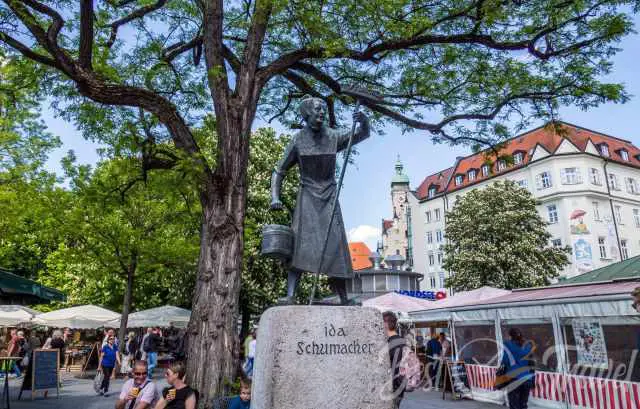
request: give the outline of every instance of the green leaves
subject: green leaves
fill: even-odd
[[[445,256],[443,268],[453,273],[448,279],[446,285],[458,291],[475,289],[485,285],[508,289],[548,285],[550,280],[558,276],[560,270],[569,264],[569,249],[551,247],[549,243],[551,236],[547,230],[547,222],[540,217],[536,209],[536,202],[527,190],[510,181],[492,183],[483,189],[474,189],[458,199],[447,215],[446,243],[444,247]]]

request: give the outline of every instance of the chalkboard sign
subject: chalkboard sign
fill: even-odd
[[[467,374],[465,363],[461,361],[457,362],[447,361],[447,378],[450,383],[453,396],[458,399],[465,398],[471,398],[471,390]]]
[[[59,385],[58,381],[59,377],[59,349],[37,349],[33,351],[33,366],[31,390],[32,390],[32,397],[35,391],[39,390],[58,389]]]

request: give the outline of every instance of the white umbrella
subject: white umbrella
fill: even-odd
[[[66,308],[41,314],[31,320],[32,323],[60,328],[65,327],[74,328],[93,329],[102,327],[106,325],[108,321],[118,318],[119,314],[101,307],[93,305],[83,305],[74,307]]]
[[[189,310],[173,306],[161,306],[129,314],[127,322],[127,328],[152,327],[167,327],[172,326],[182,328],[186,327],[190,319],[191,311]],[[120,318],[109,322],[109,326],[120,327]]]
[[[0,305],[0,326],[4,327],[8,327],[15,326],[21,323],[30,321],[32,318],[38,314],[42,314],[40,312],[23,306],[17,305]]]

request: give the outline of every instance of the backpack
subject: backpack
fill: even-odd
[[[403,346],[402,359],[399,366],[399,374],[407,381],[405,389],[406,392],[411,392],[418,388],[421,382],[421,364],[415,352],[408,346]]]

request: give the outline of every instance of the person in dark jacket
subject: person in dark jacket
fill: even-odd
[[[388,339],[389,355],[393,378],[394,408],[398,409],[404,396],[404,391],[406,384],[404,377],[400,375],[400,366],[403,356],[403,349],[406,345],[406,341],[397,333],[398,325],[398,320],[395,314],[390,311],[386,311],[383,315],[384,326]]]
[[[510,340],[504,342],[504,350],[501,363],[506,369],[506,373],[509,378],[513,379],[512,383],[507,387],[509,405],[509,409],[527,409],[528,405],[529,394],[533,384],[535,375],[530,357],[535,348],[533,341],[525,341],[521,331],[517,328],[511,328],[509,331]]]
[[[438,336],[434,334],[427,344],[426,352],[428,364],[428,371],[431,382],[431,386],[436,390],[438,390],[440,377],[439,374],[442,350],[442,345]]]

